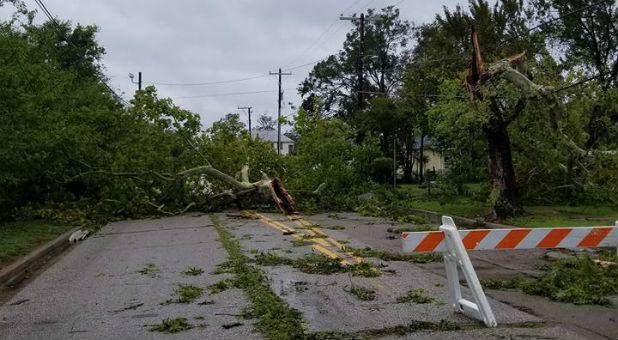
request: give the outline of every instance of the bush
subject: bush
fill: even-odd
[[[385,157],[380,157],[375,159],[371,162],[371,166],[370,175],[373,180],[379,183],[383,184],[388,182],[392,179],[393,173],[393,159]]]

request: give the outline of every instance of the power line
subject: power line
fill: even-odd
[[[327,34],[339,21],[335,19],[327,28],[327,29],[320,34],[317,39],[316,39],[309,45],[302,52],[289,62],[283,65],[282,68],[286,69],[286,67],[292,64],[297,61],[308,51],[309,51],[315,47],[318,47],[329,41],[336,33],[340,31],[343,25],[338,28],[334,31],[332,33],[328,38],[321,43],[319,43],[321,39],[327,35]],[[359,4],[363,0],[357,0],[340,12],[344,13]]]
[[[200,86],[213,85],[240,82],[256,79],[268,77],[268,74],[258,75],[249,77],[241,78],[226,80],[206,82],[192,83],[178,83],[156,82],[150,82],[155,85],[168,86]]]
[[[254,94],[265,93],[269,93],[278,92],[274,90],[263,90],[261,91],[256,91],[238,92],[220,93],[214,94],[210,94],[191,96],[170,97],[170,98],[175,99],[182,99],[201,98],[213,97],[228,96],[243,95]]]
[[[53,25],[59,34],[62,35],[62,31],[59,24],[51,13],[44,4],[42,0],[35,0],[35,2],[43,12],[53,24]],[[103,79],[99,79],[103,84],[116,98],[120,100],[123,104],[128,105],[128,103],[111,88]],[[77,47],[69,40],[67,40],[67,43],[75,48]]]

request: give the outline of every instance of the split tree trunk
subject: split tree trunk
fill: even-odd
[[[519,198],[511,151],[511,145],[506,123],[504,121],[501,116],[494,115],[490,120],[484,130],[488,144],[489,164],[488,168],[492,191],[490,198],[493,208],[493,218],[498,219],[503,219],[515,216],[523,211],[523,207]]]

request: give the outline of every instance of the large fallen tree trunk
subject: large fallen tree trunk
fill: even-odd
[[[189,169],[178,173],[174,181],[170,186],[176,186],[184,182],[190,177],[203,175],[223,182],[229,185],[230,189],[210,197],[205,201],[200,203],[192,202],[180,212],[188,210],[193,206],[197,206],[202,208],[208,206],[212,207],[235,203],[240,206],[242,200],[257,196],[262,200],[267,201],[272,200],[284,214],[292,214],[296,212],[296,203],[284,186],[282,181],[277,178],[269,178],[264,175],[262,180],[255,182],[250,182],[248,174],[249,166],[244,166],[240,172],[240,181],[229,175],[224,173],[209,165],[205,165]],[[158,210],[162,211],[163,205],[159,205]],[[214,202],[218,199],[222,199],[222,202]]]

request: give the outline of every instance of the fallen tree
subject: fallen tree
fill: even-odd
[[[176,214],[185,212],[193,207],[197,207],[200,210],[214,210],[229,204],[236,203],[241,209],[243,200],[256,197],[262,201],[267,201],[272,200],[284,214],[292,214],[296,212],[296,203],[284,186],[282,181],[277,178],[269,178],[264,174],[261,180],[254,182],[249,182],[249,167],[244,165],[239,174],[240,180],[222,172],[210,165],[205,165],[192,168],[181,172],[177,174],[168,188],[167,192],[171,192],[171,189],[183,183],[190,177],[203,175],[223,182],[230,186],[230,189],[214,195],[201,202],[191,202],[183,209],[174,213],[166,212],[164,209],[165,204],[150,204],[156,207],[158,211],[169,214]],[[164,201],[167,195],[158,201]]]

